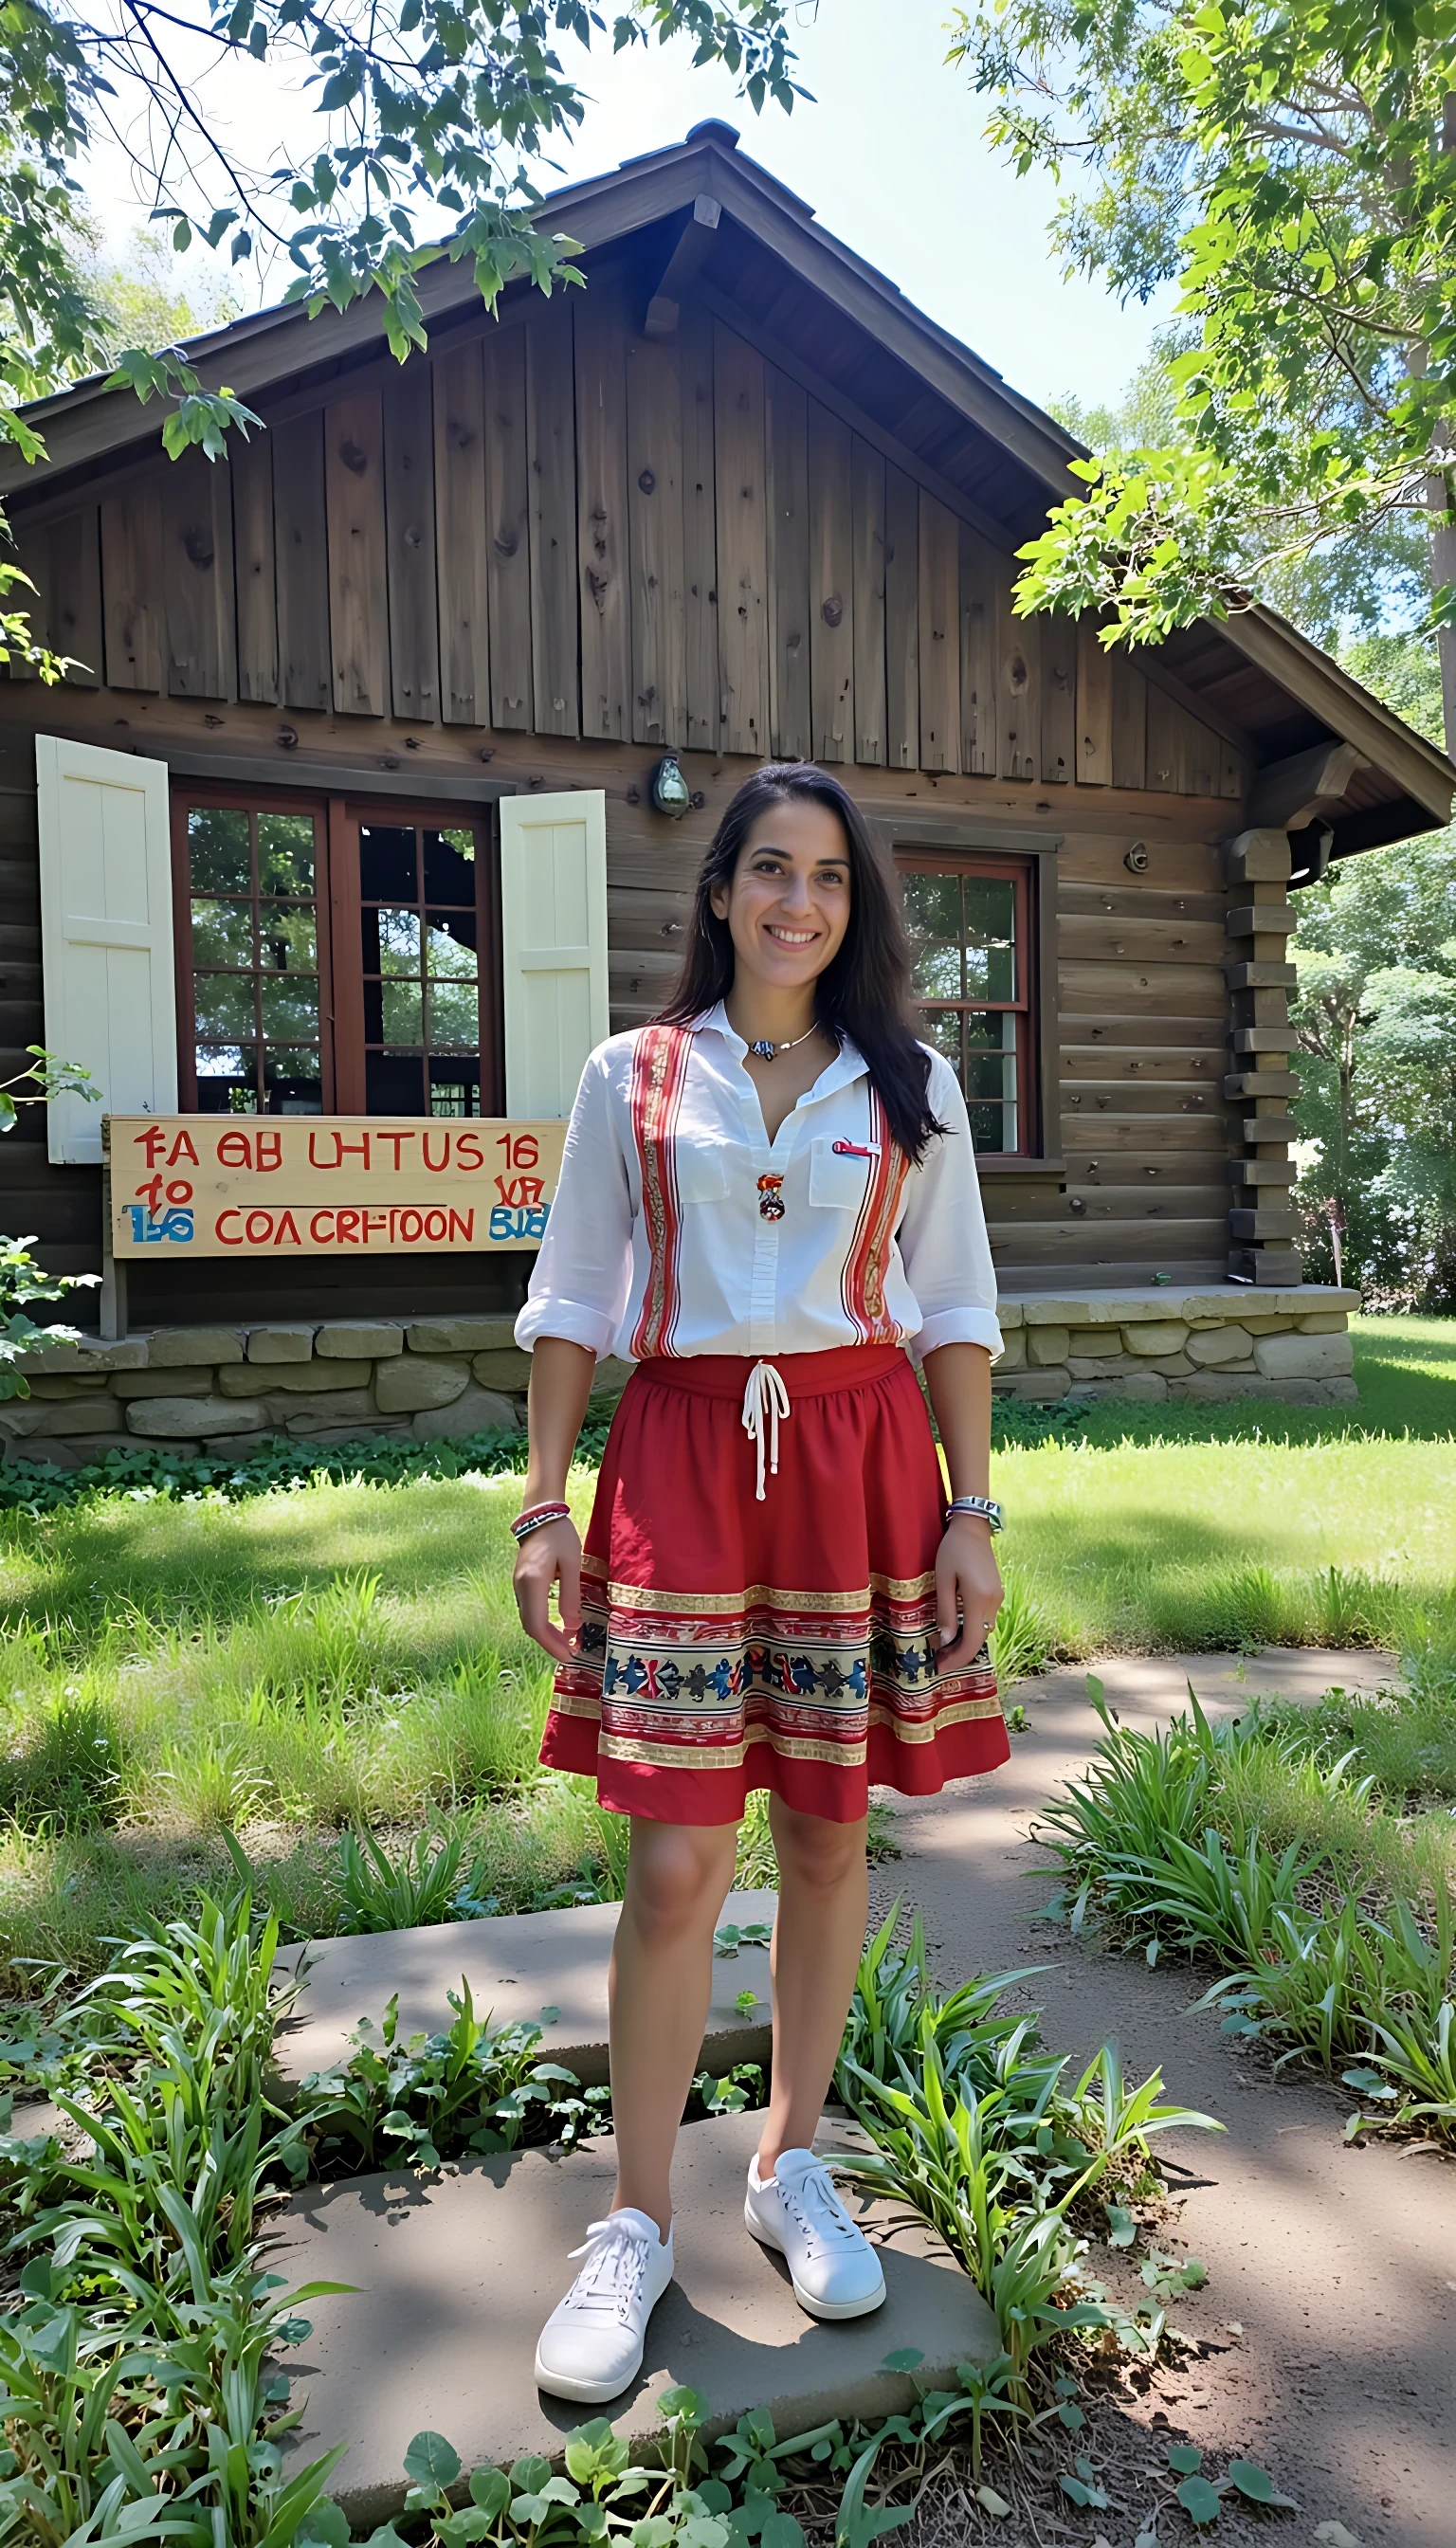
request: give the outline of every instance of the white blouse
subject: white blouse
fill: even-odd
[[[912,1343],[916,1358],[947,1343],[971,1342],[1000,1353],[995,1285],[964,1100],[948,1061],[932,1051],[927,1099],[946,1130],[914,1167],[894,1145],[862,1055],[847,1042],[769,1141],[758,1092],[742,1061],[748,1049],[719,1005],[688,1028],[651,1026],[610,1038],[588,1058],[568,1131],[559,1184],[514,1336],[526,1350],[543,1334],[633,1359],[712,1354],[769,1357],[878,1342]]]

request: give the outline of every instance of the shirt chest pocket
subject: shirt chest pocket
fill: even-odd
[[[856,1212],[863,1203],[878,1154],[867,1146],[852,1147],[836,1144],[826,1138],[813,1140],[810,1159],[809,1198],[811,1206]]]
[[[714,1142],[691,1143],[681,1140],[676,1145],[674,1164],[679,1197],[682,1204],[706,1204],[725,1200],[728,1192],[727,1164],[722,1145]]]

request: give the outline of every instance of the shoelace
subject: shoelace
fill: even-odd
[[[589,2225],[585,2245],[570,2253],[571,2262],[582,2256],[588,2260],[568,2293],[565,2306],[579,2310],[600,2310],[615,2314],[625,2322],[645,2275],[648,2245],[645,2233],[632,2228],[616,2215]]]
[[[772,1364],[760,1359],[751,1369],[745,1393],[742,1423],[756,1449],[757,1469],[756,1501],[766,1501],[766,1424],[767,1420],[770,1474],[776,1475],[778,1464],[778,1423],[790,1413],[790,1400],[781,1376]]]
[[[815,2238],[858,2239],[860,2234],[845,2210],[835,2190],[827,2165],[817,2162],[792,2183],[779,2181],[779,2191],[783,2201],[812,2249]]]

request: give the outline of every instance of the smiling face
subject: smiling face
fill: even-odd
[[[811,800],[791,799],[771,808],[755,822],[740,853],[731,883],[713,886],[710,898],[715,915],[728,923],[738,971],[778,992],[800,990],[823,972],[842,947],[850,919],[852,872],[850,848],[838,817],[827,807]]]

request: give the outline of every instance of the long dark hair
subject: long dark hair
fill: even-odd
[[[814,764],[790,763],[764,765],[739,787],[723,816],[696,879],[691,929],[678,982],[660,1017],[663,1023],[685,1025],[728,995],[734,978],[735,957],[729,925],[712,910],[712,889],[731,885],[748,835],[759,818],[784,802],[816,802],[837,816],[847,842],[851,874],[849,925],[841,948],[814,985],[816,1022],[838,1041],[850,1039],[864,1057],[897,1146],[913,1161],[921,1159],[931,1138],[945,1131],[927,1102],[930,1057],[916,1036],[909,998],[910,955],[890,863],[849,793],[837,778]]]

